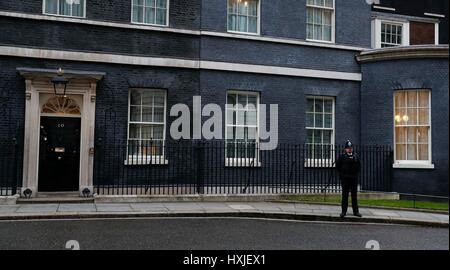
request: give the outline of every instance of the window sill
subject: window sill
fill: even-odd
[[[331,44],[335,44],[335,42],[333,41],[322,40],[306,39],[306,41],[316,43],[320,43]]]
[[[124,165],[129,166],[133,166],[152,165],[168,165],[169,163],[170,162],[166,159],[162,157],[160,158],[148,158],[142,157],[141,159],[139,158],[128,159],[124,161]]]
[[[135,25],[148,26],[160,28],[167,28],[170,26],[167,24],[163,24],[165,25],[159,24],[144,23],[131,21],[131,24]]]
[[[45,13],[45,12],[41,14],[45,16],[60,17],[64,18],[81,19],[86,19],[86,16],[79,16],[65,15],[59,14]]]
[[[258,33],[248,32],[241,32],[237,31],[227,30],[228,33],[236,35],[243,35],[256,36],[260,36],[260,35],[259,31]]]
[[[394,163],[393,166],[394,169],[428,169],[430,170],[435,169],[435,165],[433,164],[428,164],[430,163],[425,164],[415,163],[417,164],[411,163]]]
[[[238,168],[238,167],[257,168],[262,167],[262,165],[260,161],[256,162],[252,159],[226,159],[225,163],[225,167],[233,168],[234,167]]]

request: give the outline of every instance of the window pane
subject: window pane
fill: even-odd
[[[139,106],[131,106],[130,109],[130,121],[135,122],[140,122],[141,120],[141,107]]]
[[[254,16],[254,17],[258,16],[258,1],[250,1],[249,6],[248,13],[250,16]]]
[[[313,141],[314,135],[314,130],[307,130],[307,138],[306,142],[309,144],[313,144],[315,142]]]
[[[430,124],[429,117],[429,109],[418,109],[419,118],[418,120],[418,124],[421,125],[428,125]]]
[[[78,4],[75,4],[78,2],[74,1],[73,0],[72,11],[72,16],[84,17],[84,0],[80,0]]]
[[[406,145],[404,144],[397,144],[396,147],[396,160],[406,160]]]
[[[133,105],[141,105],[141,95],[140,91],[134,90],[132,92],[131,90],[130,99],[130,104]]]
[[[154,108],[154,117],[153,122],[157,122],[164,123],[164,108]]]
[[[429,128],[427,127],[419,127],[417,136],[419,144],[420,143],[428,143],[429,141]]]
[[[45,13],[52,14],[58,14],[58,10],[57,7],[58,3],[56,2],[59,0],[45,0]]]
[[[237,127],[235,130],[235,135],[234,139],[237,140],[244,140],[245,138],[245,128],[243,127]]]
[[[395,93],[395,107],[398,108],[402,107],[402,108],[406,107],[406,92],[402,91],[399,91]]]
[[[153,139],[158,140],[162,140],[163,138],[163,125],[156,125],[154,126],[153,127]]]
[[[319,99],[316,99],[315,102],[315,112],[318,113],[322,113],[324,111],[323,108],[324,110],[323,105],[323,100]]]
[[[156,7],[165,9],[167,8],[166,4],[167,6],[167,0],[156,0]]]
[[[246,107],[247,105],[247,96],[245,95],[238,95],[238,101],[239,109],[242,109]]]
[[[143,91],[142,92],[142,105],[147,106],[153,106],[153,95],[154,95],[153,91],[145,90]]]
[[[417,92],[415,91],[409,91],[407,92],[407,96],[408,108],[414,107],[413,108],[417,107],[418,101],[417,96]]]
[[[332,115],[330,114],[325,114],[325,118],[324,127],[327,128],[332,128]]]
[[[142,107],[142,122],[153,122],[153,108],[151,107]]]
[[[395,133],[396,143],[402,143],[402,144],[406,143],[407,134],[406,132],[406,128],[402,127],[397,127]]]
[[[314,112],[314,99],[307,99],[307,112]]]
[[[427,144],[422,144],[424,145],[419,145],[418,150],[419,151],[418,156],[419,160],[425,161],[429,160],[429,154],[428,150],[429,148]]]
[[[165,9],[156,9],[156,21],[155,23],[159,25],[166,25],[167,23],[166,19],[167,15],[167,10]]]
[[[154,106],[157,107],[164,107],[165,105],[165,95],[160,93],[155,93],[154,98]]]
[[[240,110],[242,111],[237,111],[237,124],[240,125],[245,125],[245,111]]]
[[[331,100],[325,100],[325,112],[328,113],[332,113],[333,111],[333,101]]]
[[[129,134],[129,138],[132,139],[139,139],[140,137],[140,126],[138,125],[132,124],[130,125]]]
[[[331,144],[332,140],[332,131],[323,131],[323,144]]]
[[[245,135],[247,135],[246,140],[249,141],[255,141],[257,138],[257,129],[255,128],[247,128],[246,130],[247,134]]]
[[[248,24],[248,32],[253,33],[257,33],[258,31],[258,25],[257,27],[258,22],[256,17],[249,17]]]
[[[417,160],[417,145],[415,144],[411,144],[413,145],[408,145],[407,148],[408,149],[407,152],[407,156],[408,160]]]
[[[257,97],[255,96],[248,96],[248,109],[251,110],[256,110],[257,108]]]
[[[322,144],[322,131],[316,130],[315,129],[314,136],[314,144]]]
[[[430,107],[429,102],[429,92],[427,91],[419,91],[419,107],[425,108],[429,108]]]
[[[152,139],[152,127],[149,125],[143,125],[141,129],[141,138],[144,139]]]
[[[417,141],[417,129],[414,127],[410,128],[407,128],[407,143],[409,144],[418,142]]]
[[[234,140],[235,138],[235,127],[227,127],[227,139],[230,140]]]
[[[246,112],[246,123],[244,124],[249,125],[257,125],[257,112],[255,111],[250,111]]]
[[[324,115],[322,114],[317,114],[316,112],[315,117],[315,127],[318,128],[324,128],[324,120],[323,122]]]
[[[153,8],[145,8],[144,21],[144,23],[151,24],[155,24],[155,9]]]
[[[307,8],[307,22],[308,24],[312,24],[313,23],[314,15],[314,9],[311,8]]]
[[[227,104],[236,105],[236,95],[229,94],[227,97]]]
[[[143,21],[143,6],[139,6],[133,5],[133,11],[132,20],[133,22],[142,23]]]
[[[410,125],[414,125],[418,124],[417,113],[417,109],[408,109],[407,112],[407,118],[405,119],[408,119],[407,124]]]
[[[229,109],[227,111],[227,124],[232,125],[238,124],[236,122],[236,111]]]
[[[60,0],[59,5],[60,10],[59,13],[61,15],[71,16],[71,5],[67,2],[69,1],[61,0]]]

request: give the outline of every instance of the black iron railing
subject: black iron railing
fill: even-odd
[[[19,179],[19,165],[20,149],[15,139],[11,140],[5,141],[0,142],[0,196],[8,196],[18,194],[21,186],[21,182]]]
[[[161,195],[196,194],[257,194],[304,193],[336,193],[341,191],[340,183],[335,167],[335,160],[342,150],[343,146],[322,146],[281,144],[275,150],[262,151],[259,144],[248,142],[241,143],[217,141],[194,141],[138,142],[116,141],[112,143],[103,143],[96,144],[94,183],[96,193],[106,195]],[[360,157],[362,164],[360,176],[360,189],[367,191],[391,191],[392,149],[388,146],[358,146],[354,148]]]

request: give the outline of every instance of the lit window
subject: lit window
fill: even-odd
[[[306,120],[306,125],[307,137],[306,141],[307,147],[307,158],[310,160],[332,160],[332,152],[334,144],[334,99],[330,97],[307,97]]]
[[[131,89],[129,93],[129,119],[128,142],[128,155],[133,159],[137,159],[137,157],[145,157],[164,156],[164,148],[165,130],[166,118],[165,114],[166,110],[166,93],[164,90],[144,89]]]
[[[259,12],[259,0],[228,0],[228,31],[233,32],[251,33],[256,34],[259,32],[258,26],[259,22],[258,14]]]
[[[334,42],[334,0],[307,0],[307,39],[310,40],[321,41]]]
[[[168,24],[168,0],[132,0],[132,22],[135,23],[148,24],[152,25],[167,26]]]
[[[430,134],[431,130],[430,115],[431,111],[430,100],[430,91],[426,90],[412,91],[396,91],[394,95],[394,109],[395,113],[394,117],[395,127],[395,159],[397,163],[408,163],[420,161],[421,162],[431,163],[431,138]]]
[[[228,165],[233,165],[240,166],[244,165],[249,166],[257,166],[258,159],[257,154],[259,132],[258,127],[259,125],[258,120],[259,96],[257,93],[247,92],[238,92],[230,91],[227,96],[226,115],[227,120],[226,129],[226,154]]]
[[[44,14],[57,15],[75,17],[85,17],[85,4],[86,0],[44,0]]]

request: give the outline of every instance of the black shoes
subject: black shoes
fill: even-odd
[[[358,212],[357,212],[353,214],[356,218],[357,217],[362,218],[362,215]],[[340,215],[340,218],[345,218],[346,214],[347,213],[342,212]]]

